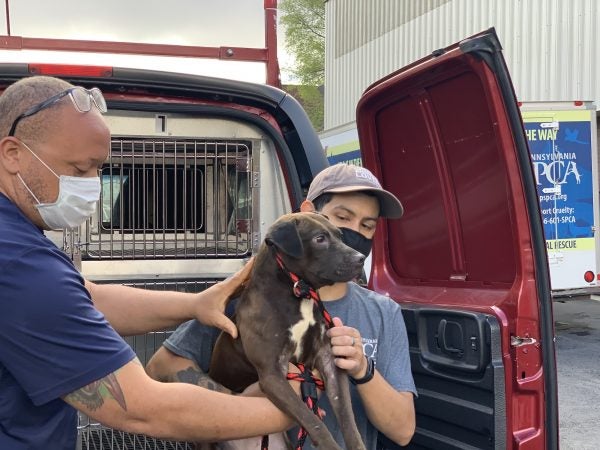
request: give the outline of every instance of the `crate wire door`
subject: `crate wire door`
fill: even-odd
[[[110,157],[101,172],[102,190],[98,211],[89,224],[86,239],[87,243],[83,258],[91,260],[97,259],[220,258],[248,256],[251,251],[252,216],[251,187],[252,155],[250,141],[212,141],[193,139],[172,140],[113,138]]]

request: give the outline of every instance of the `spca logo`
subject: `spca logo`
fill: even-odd
[[[377,351],[378,340],[377,339],[367,338],[362,338],[362,341],[363,351],[366,356],[370,358],[376,359]]]
[[[567,183],[569,178],[574,178],[577,184],[581,184],[581,176],[578,171],[576,162],[571,160],[554,160],[556,161],[548,162],[534,161],[533,163],[536,182],[537,185],[543,184],[540,178],[553,185],[559,185]]]

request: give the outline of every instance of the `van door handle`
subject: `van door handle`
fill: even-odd
[[[443,352],[449,354],[459,356],[463,355],[463,350],[458,348],[450,347],[447,344],[446,339],[446,335],[448,323],[447,319],[441,319],[438,325],[438,333],[437,337],[438,341],[438,344]],[[459,342],[462,342],[462,331],[461,326],[452,321],[453,326],[459,333]]]

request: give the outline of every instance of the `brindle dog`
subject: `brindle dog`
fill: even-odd
[[[317,369],[323,378],[326,393],[342,431],[346,447],[352,450],[366,449],[357,429],[351,405],[348,376],[335,365],[327,332],[327,323],[313,298],[298,298],[294,291],[293,273],[315,290],[334,283],[350,281],[361,274],[365,257],[341,242],[341,232],[324,217],[314,213],[296,213],[283,216],[271,226],[256,257],[250,279],[240,298],[235,316],[240,338],[234,340],[226,332],[220,335],[214,350],[209,373],[212,379],[239,393],[258,379],[261,389],[271,401],[307,431],[314,445],[326,450],[340,449],[322,422],[297,396],[287,380],[288,362],[302,363],[309,368]]]

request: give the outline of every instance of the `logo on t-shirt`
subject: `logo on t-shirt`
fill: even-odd
[[[362,338],[363,351],[365,355],[369,358],[376,359],[378,339],[366,338]]]

